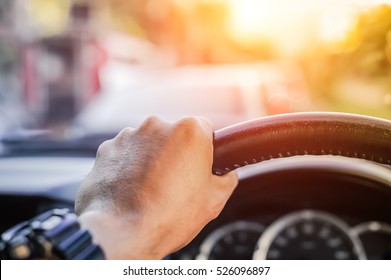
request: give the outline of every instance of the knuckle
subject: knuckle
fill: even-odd
[[[133,129],[129,127],[125,127],[127,128],[122,129],[119,134],[119,136],[121,136],[125,137],[131,135],[133,133]]]
[[[198,119],[195,117],[185,117],[178,121],[183,125],[188,126],[197,126],[198,124]]]
[[[127,139],[128,139],[133,135],[134,129],[129,127],[125,127],[127,128],[122,129],[115,138],[117,140],[121,141]]]
[[[182,129],[187,130],[196,128],[198,124],[196,119],[193,117],[185,117],[176,122],[176,126],[178,129]]]
[[[149,133],[154,131],[158,128],[161,127],[163,122],[158,116],[153,115],[148,117],[147,117],[139,127],[137,130],[137,131],[142,132],[144,133],[149,132]]]
[[[112,140],[107,140],[100,144],[100,145],[97,150],[97,157],[101,157],[109,148],[110,144]]]
[[[160,122],[161,122],[161,120],[158,116],[154,115],[147,117],[141,126],[144,126],[155,125]]]
[[[191,137],[192,136],[199,136],[203,134],[203,132],[202,127],[198,118],[194,117],[185,117],[177,122],[175,125],[175,129],[177,132],[181,132]]]

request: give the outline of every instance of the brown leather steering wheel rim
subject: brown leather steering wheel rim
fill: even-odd
[[[272,159],[303,155],[331,155],[365,159],[391,166],[391,121],[367,116],[341,113],[317,113],[298,113],[270,116],[234,125],[214,132],[214,157],[212,170],[214,174],[221,175],[240,167]]]

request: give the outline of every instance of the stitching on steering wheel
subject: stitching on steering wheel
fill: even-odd
[[[247,160],[242,163],[235,163],[233,164],[233,168],[227,167],[223,169],[228,172],[234,170],[234,169],[242,167],[249,164]],[[372,154],[369,156],[365,154],[361,154],[359,157],[357,152],[354,152],[354,157],[360,159],[370,160],[374,161],[374,155]],[[291,152],[286,152],[286,156],[285,156],[281,153],[278,154],[278,157],[274,157],[271,153],[268,157],[271,159],[289,157],[293,156]],[[269,160],[262,156],[260,159],[253,158],[252,161],[253,163],[257,163]],[[293,155],[308,155],[308,151],[304,149],[304,153],[299,153],[299,151],[295,150]],[[323,150],[321,150],[321,154],[324,155],[335,155],[332,150],[329,150],[329,154],[328,154]],[[379,156],[378,161],[383,164],[383,158]],[[343,156],[341,150],[338,150],[337,152],[339,156]],[[220,171],[217,171],[216,173],[217,175],[221,175],[224,173]],[[343,155],[348,157],[349,157],[349,152],[347,152]],[[391,165],[391,161],[387,159],[387,164]],[[318,154],[320,154],[315,151],[312,151],[314,155]]]

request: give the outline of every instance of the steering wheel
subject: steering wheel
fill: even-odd
[[[296,113],[266,117],[224,128],[215,132],[214,139],[214,151],[213,174],[221,175],[240,167],[272,159],[303,155],[332,155],[364,159],[391,166],[391,121],[372,117],[341,113]]]

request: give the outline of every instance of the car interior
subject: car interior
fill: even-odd
[[[300,10],[288,0],[268,1],[203,0],[186,3],[171,0],[159,1],[82,1],[32,1],[27,7],[25,0],[0,2],[0,213],[0,232],[50,209],[59,208],[73,209],[77,190],[94,164],[97,149],[102,142],[112,138],[125,126],[138,126],[149,114],[173,121],[186,115],[204,115],[212,121],[214,128],[214,145],[213,174],[219,176],[233,170],[238,172],[239,184],[220,215],[206,226],[187,246],[165,257],[166,260],[391,260],[391,1],[331,1],[336,8],[303,0]],[[44,11],[51,11],[55,16],[45,18]]]

